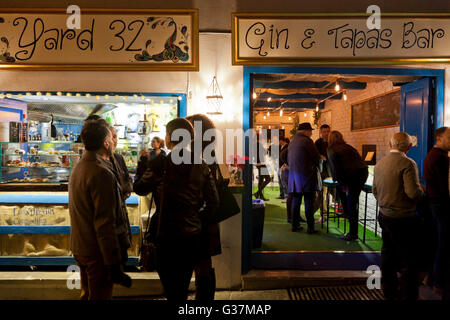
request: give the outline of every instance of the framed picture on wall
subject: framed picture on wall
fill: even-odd
[[[332,111],[330,110],[326,111],[322,111],[321,114],[320,118],[318,122],[319,123],[319,127],[325,124],[330,125],[328,126],[332,127]]]

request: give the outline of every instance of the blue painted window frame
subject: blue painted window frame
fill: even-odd
[[[14,113],[18,113],[20,116],[20,121],[23,121],[23,110],[19,109],[12,108],[8,107],[0,106],[0,111],[4,111]]]
[[[396,68],[374,67],[278,67],[256,66],[244,66],[243,71],[243,128],[244,132],[251,128],[253,120],[250,106],[250,102],[252,87],[251,74],[277,73],[320,74],[351,74],[374,75],[400,75],[418,76],[434,78],[436,82],[436,94],[434,114],[434,128],[436,129],[444,125],[444,102],[445,80],[445,69]],[[252,224],[251,220],[252,204],[252,174],[251,165],[247,163],[243,171],[244,185],[244,191],[242,199],[242,240],[241,253],[242,263],[241,265],[242,273],[245,274],[251,269],[252,247]],[[244,147],[245,155],[249,156],[249,141],[246,137]]]

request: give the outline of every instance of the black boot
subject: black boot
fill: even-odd
[[[205,302],[209,301],[209,289],[210,277],[208,276],[196,276],[195,281],[196,289],[195,300]]]
[[[209,287],[209,300],[212,301],[215,299],[216,283],[216,277],[214,268],[211,268],[210,270]]]

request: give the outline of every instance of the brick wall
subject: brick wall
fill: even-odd
[[[384,157],[389,151],[389,141],[393,134],[399,131],[399,127],[395,127],[352,132],[351,129],[351,105],[378,95],[391,91],[395,89],[391,81],[386,80],[381,82],[368,83],[366,90],[350,90],[346,93],[348,97],[347,101],[342,100],[332,100],[326,101],[325,111],[331,110],[331,117],[332,121],[331,126],[332,130],[337,130],[342,133],[346,142],[354,147],[361,153],[363,144],[377,144],[377,161]],[[369,221],[375,219],[376,211],[376,201],[372,194],[368,194],[367,203],[367,229],[374,231],[375,227],[375,221]],[[365,198],[365,193],[362,191],[360,199],[360,208],[359,212],[361,223],[364,216]],[[373,177],[373,165],[369,169],[369,177],[367,183],[372,185]],[[314,132],[314,140],[318,138],[318,132]],[[379,226],[377,227],[378,233],[380,232]]]

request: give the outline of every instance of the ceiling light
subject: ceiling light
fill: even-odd
[[[76,97],[81,97],[81,94],[80,93],[76,93]]]
[[[288,120],[291,121],[292,119],[293,118],[289,116]]]
[[[269,102],[273,99],[270,97],[266,100]]]
[[[47,96],[51,96],[52,94],[49,92],[48,91],[45,95]]]
[[[23,95],[22,94],[18,94],[18,97],[21,98],[22,98]]]
[[[129,98],[127,96],[123,96],[123,99],[126,100]]]
[[[89,94],[88,92],[85,96],[88,98],[92,97],[91,96],[90,92]]]
[[[6,96],[2,93],[0,95],[1,100],[2,99]]]
[[[257,97],[257,95],[254,91],[253,95],[253,99],[256,99]]]
[[[344,101],[347,101],[347,96],[345,92],[344,91],[343,97]]]
[[[179,97],[177,98],[180,102],[182,100],[182,96],[178,96]]]
[[[264,115],[263,119],[266,120],[266,115]]]
[[[114,97],[115,99],[119,99],[119,95],[115,95]]]
[[[162,100],[160,100],[160,104],[163,104],[165,102]]]
[[[105,99],[109,99],[109,95],[107,94],[103,97],[105,97]]]
[[[337,92],[340,90],[340,86],[338,82],[336,82],[335,89],[336,93]]]
[[[28,93],[27,91],[26,96],[31,96],[32,95],[29,91]]]
[[[284,110],[280,109],[280,117],[284,116],[283,115],[283,111]]]
[[[138,95],[136,94],[133,95],[134,98],[138,98]]]
[[[8,93],[6,95],[7,98],[11,98],[12,96],[12,94]]]
[[[98,100],[101,98],[99,97],[101,96],[97,95],[94,97]]]
[[[316,106],[316,109],[315,109],[317,113],[319,110],[319,106]]]
[[[36,92],[37,97],[38,96],[41,96],[43,94],[40,92]]]
[[[268,110],[267,114],[268,118],[270,116],[270,112]]]
[[[67,97],[71,97],[73,95],[69,92],[67,93],[66,94]]]
[[[307,117],[307,112],[305,111],[304,113],[304,117]]]
[[[145,98],[145,96],[143,95],[141,95],[141,99],[144,100]]]
[[[58,96],[62,96],[62,92],[58,91],[57,94]]]

